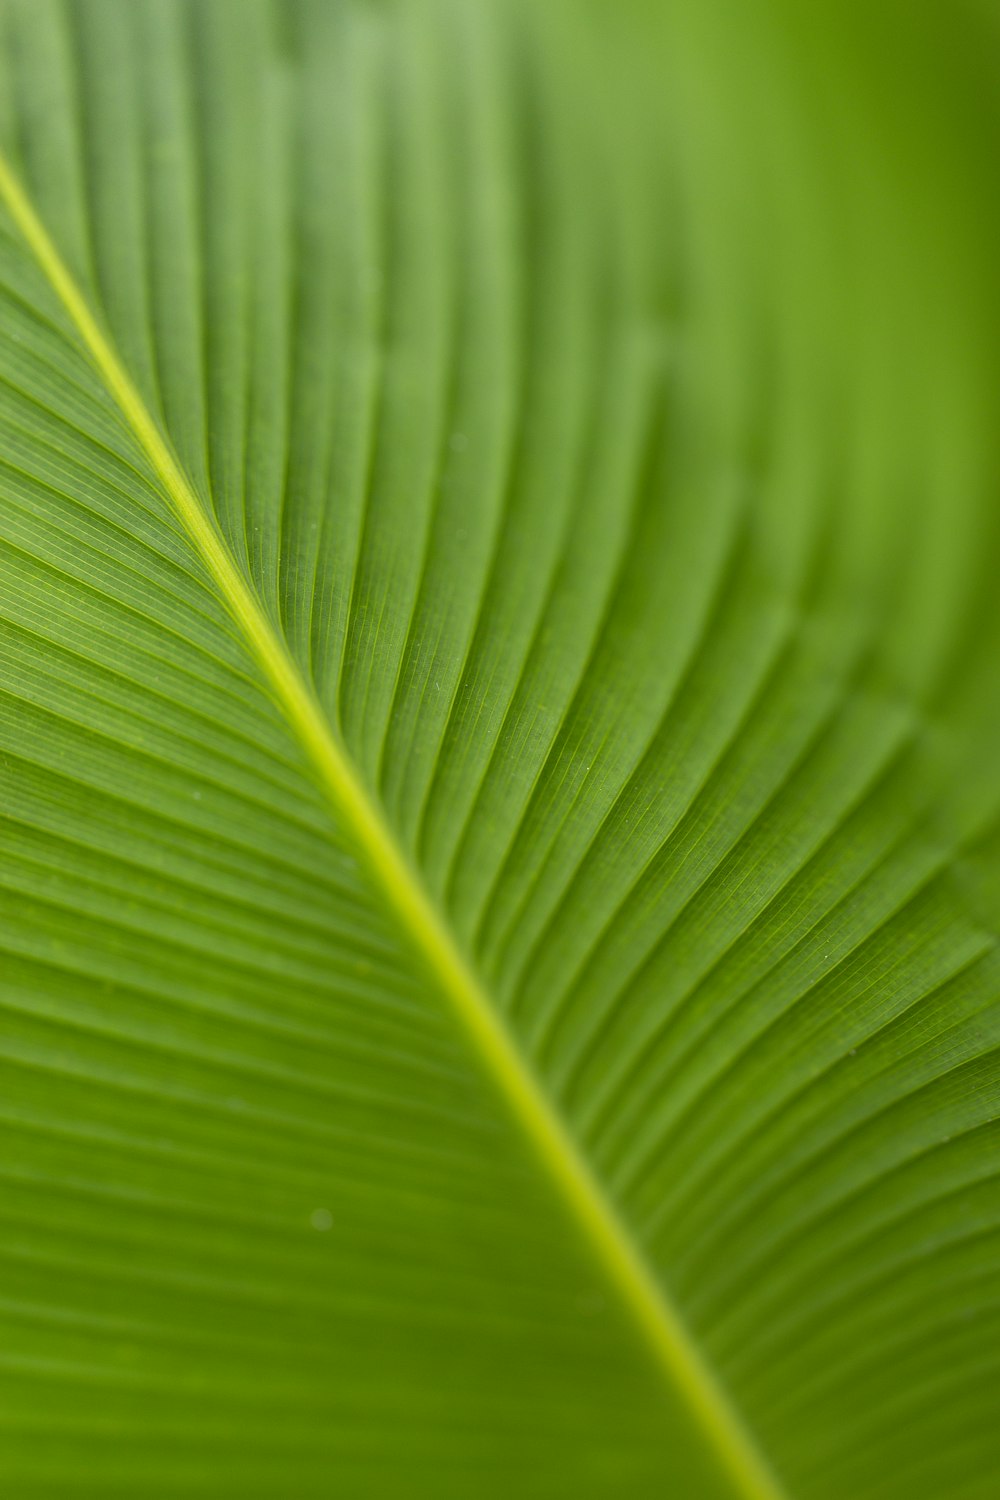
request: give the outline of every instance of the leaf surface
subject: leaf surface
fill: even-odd
[[[996,225],[980,199],[997,133],[988,13],[965,4],[947,27],[885,7],[672,7],[223,0],[0,0],[0,942],[0,1473],[13,1496],[661,1497],[683,1500],[989,1500],[996,1488],[1000,1015],[995,442],[990,421]]]

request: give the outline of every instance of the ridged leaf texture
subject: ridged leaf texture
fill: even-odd
[[[996,360],[997,13],[987,4],[500,0],[0,0],[0,1478],[5,1496],[298,1500],[993,1500],[1000,1491],[1000,954]]]

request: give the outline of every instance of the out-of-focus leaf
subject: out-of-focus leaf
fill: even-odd
[[[673,5],[363,0],[0,0],[0,1477],[10,1497],[387,1497],[391,1500],[996,1500],[1000,1280],[1000,883],[995,379],[998,25],[993,7],[676,0]]]

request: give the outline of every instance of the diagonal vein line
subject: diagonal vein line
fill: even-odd
[[[621,1299],[629,1309],[659,1365],[687,1403],[721,1465],[744,1500],[788,1500],[785,1493],[710,1367],[529,1067],[426,890],[420,876],[402,853],[386,820],[333,731],[320,706],[216,528],[9,164],[0,154],[0,196],[75,327],[91,359],[146,454],[300,742],[318,772],[331,807],[351,835],[414,947],[433,973],[512,1112],[538,1152]]]

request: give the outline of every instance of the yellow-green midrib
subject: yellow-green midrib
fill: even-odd
[[[433,974],[519,1124],[526,1133],[669,1382],[690,1410],[735,1493],[746,1500],[787,1500],[784,1491],[678,1315],[524,1060],[480,983],[339,742],[313,694],[257,600],[212,520],[208,515],[17,177],[0,155],[0,195],[36,261],[64,307],[101,378],[148,457],[191,540],[266,677],[293,730],[318,772],[336,816],[348,828],[403,929]]]

